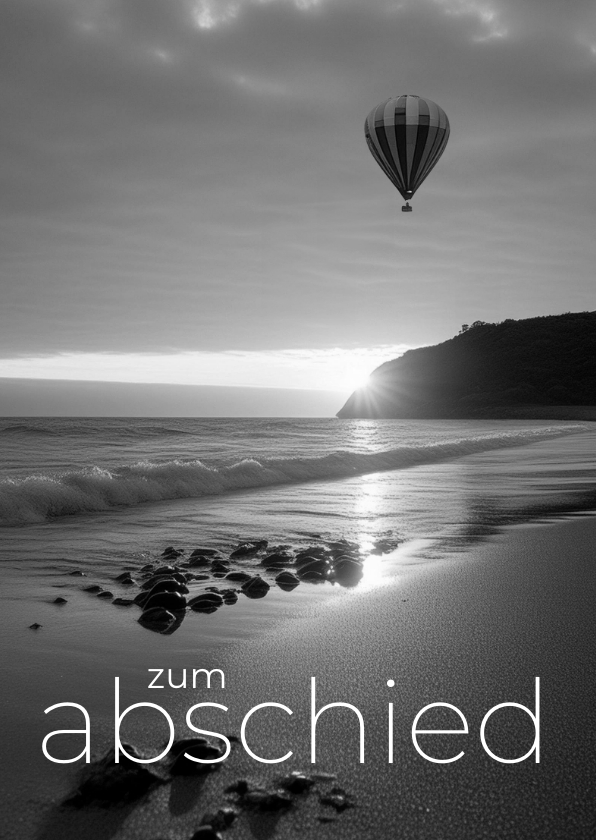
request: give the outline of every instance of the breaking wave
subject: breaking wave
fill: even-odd
[[[245,459],[231,466],[210,467],[198,460],[173,460],[162,463],[142,462],[112,469],[93,467],[52,475],[36,474],[21,478],[0,480],[0,526],[19,526],[73,514],[103,511],[120,506],[133,506],[143,503],[230,493],[238,490],[312,481],[337,480],[355,475],[400,469],[447,460],[485,451],[528,444],[586,430],[583,425],[513,431],[500,434],[478,436],[422,445],[407,445],[375,453],[358,453],[339,451],[320,457]]]

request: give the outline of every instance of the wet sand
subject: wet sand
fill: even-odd
[[[295,712],[298,735],[291,741],[285,721],[273,731],[266,721],[252,729],[255,743],[264,745],[263,755],[277,756],[299,744],[297,766],[308,767],[309,677],[316,676],[320,692],[317,706],[336,701],[350,702],[360,709],[366,722],[365,764],[358,765],[357,727],[354,712],[333,710],[318,735],[322,767],[337,773],[343,786],[354,794],[359,805],[328,828],[329,836],[355,837],[468,838],[589,838],[596,827],[596,804],[594,800],[596,737],[592,723],[594,690],[596,686],[595,565],[596,518],[588,518],[542,526],[512,528],[461,559],[406,577],[400,587],[338,604],[335,610],[286,626],[281,636],[250,645],[251,651],[228,665],[229,674],[239,673],[247,659],[251,664],[237,684],[245,706],[272,698],[289,705]],[[478,726],[487,710],[502,702],[516,702],[534,708],[534,677],[541,679],[541,762],[536,764],[533,757],[519,764],[500,764],[483,752]],[[455,756],[462,748],[466,753],[457,763],[438,765],[422,759],[413,748],[410,731],[415,714],[428,703],[446,701],[462,709],[470,726],[469,736],[425,736],[431,756]],[[486,734],[495,751],[505,757],[522,756],[533,742],[529,716],[518,710],[504,710]],[[387,702],[395,703],[394,765],[387,764]],[[460,728],[460,722],[452,715],[444,728]],[[395,688],[385,686],[388,678],[395,679]],[[428,720],[420,728],[433,728]]]
[[[590,838],[596,824],[593,710],[596,638],[594,619],[596,518],[584,517],[551,524],[510,528],[463,554],[433,565],[416,565],[416,553],[406,557],[397,583],[364,592],[356,590],[300,608],[298,618],[283,621],[282,610],[242,645],[202,643],[199,626],[185,622],[186,636],[160,637],[137,628],[125,634],[115,618],[112,632],[94,633],[104,622],[93,623],[96,605],[79,621],[73,609],[68,632],[13,634],[11,678],[3,690],[4,767],[12,772],[3,784],[2,820],[9,838],[116,840],[190,839],[205,812],[236,801],[222,791],[240,776],[265,787],[292,769],[333,772],[338,781],[317,783],[322,795],[334,783],[347,791],[356,806],[340,813],[321,803],[317,790],[297,799],[291,811],[272,814],[244,811],[223,837],[446,838]],[[278,702],[294,710],[291,717],[278,708],[256,712],[246,730],[250,745],[265,758],[294,753],[290,760],[275,766],[258,763],[237,744],[220,771],[198,779],[182,778],[160,788],[135,807],[70,811],[56,806],[74,786],[77,774],[71,766],[50,764],[41,754],[41,739],[49,730],[79,726],[71,712],[49,723],[42,709],[65,700],[83,703],[92,715],[92,753],[101,753],[112,739],[113,677],[121,677],[123,705],[144,701],[159,703],[170,712],[182,737],[184,713],[195,702],[223,703],[230,712],[201,713],[201,724],[217,732],[239,735],[242,717],[259,702]],[[541,679],[541,760],[501,765],[483,751],[478,732],[484,713],[501,702],[515,702],[534,708],[534,678]],[[440,701],[456,705],[468,719],[469,735],[421,736],[420,744],[436,757],[466,753],[454,764],[429,763],[415,751],[410,734],[413,718],[426,704]],[[518,709],[496,713],[486,733],[490,743],[503,758],[526,753],[534,738],[530,718]],[[226,674],[226,688],[147,690],[149,667],[181,668],[221,668]],[[317,678],[317,709],[328,702],[350,702],[361,711],[365,724],[365,763],[358,763],[358,727],[354,711],[333,709],[323,715],[317,729],[317,765],[310,764],[310,678]],[[158,714],[152,711],[123,726],[123,736],[148,750],[160,747],[168,732]],[[394,764],[388,764],[388,705],[394,703]],[[435,724],[428,718],[420,728],[461,728],[454,716]],[[7,628],[3,629],[3,657],[9,657]]]

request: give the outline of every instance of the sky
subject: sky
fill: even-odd
[[[0,6],[0,408],[0,414],[60,413],[39,380],[104,383],[139,383],[147,386],[138,411],[157,414],[174,392],[152,385],[209,386],[217,413],[217,393],[233,387],[221,405],[222,414],[254,410],[243,388],[301,390],[303,410],[326,414],[337,396],[337,408],[377,365],[412,348],[447,340],[464,324],[595,309],[596,117],[596,6],[588,0],[114,0],[4,0]],[[365,117],[379,101],[410,92],[436,100],[448,114],[452,132],[444,155],[413,201],[414,213],[401,214],[402,199],[367,151],[363,130]],[[68,413],[86,413],[88,390],[71,385]],[[27,402],[20,402],[7,380],[26,380]],[[118,414],[120,388],[114,385],[110,410]],[[284,406],[281,390],[271,404],[278,415]],[[201,413],[202,397],[193,404],[184,411]]]

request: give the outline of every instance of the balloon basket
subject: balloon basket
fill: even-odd
[[[402,212],[412,212],[412,210],[413,208],[407,203],[401,208]]]

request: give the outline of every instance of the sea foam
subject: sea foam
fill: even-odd
[[[232,465],[217,467],[207,466],[199,460],[173,460],[162,463],[144,461],[111,469],[92,467],[52,475],[34,474],[21,478],[10,478],[0,481],[0,527],[25,525],[72,514],[104,511],[120,506],[133,506],[143,503],[230,493],[240,490],[312,481],[330,481],[368,473],[401,469],[507,447],[520,446],[586,430],[582,425],[520,430],[490,435],[483,435],[421,445],[406,445],[375,453],[359,453],[340,451],[318,457],[244,459]]]

